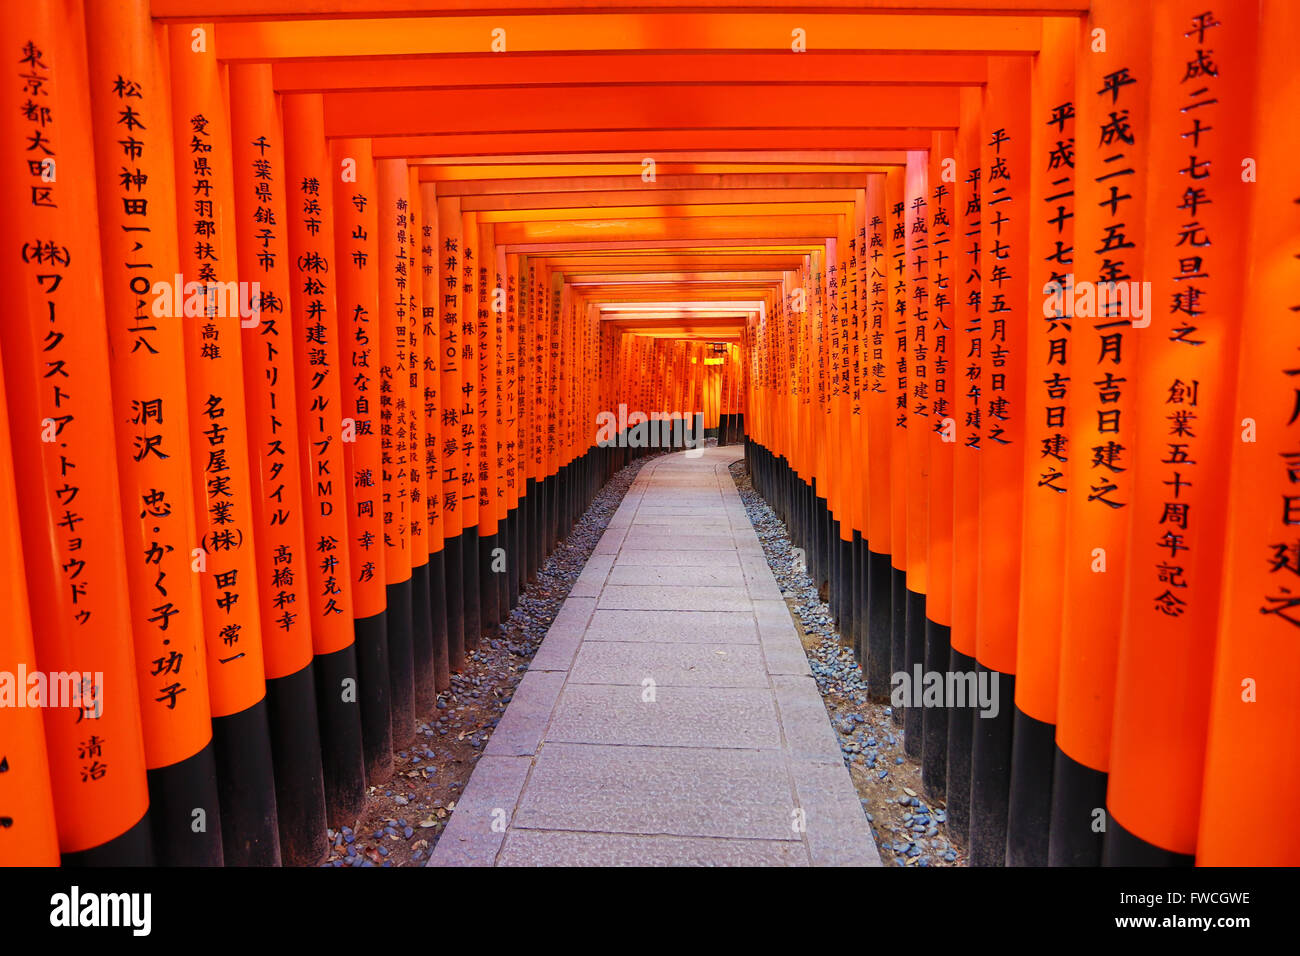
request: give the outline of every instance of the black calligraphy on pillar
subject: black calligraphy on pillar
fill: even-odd
[[[994,150],[993,160],[987,171],[986,186],[990,220],[994,230],[993,247],[984,251],[989,258],[988,279],[994,288],[986,304],[986,313],[990,319],[988,365],[987,439],[1003,446],[1011,442],[1004,424],[1014,413],[1007,375],[1003,370],[1011,359],[1007,342],[1007,322],[1014,319],[1015,308],[1002,290],[1005,283],[1014,279],[1011,269],[1013,250],[1011,242],[1003,237],[1003,229],[1009,229],[1014,214],[1018,214],[1009,185],[1013,172],[1002,150],[1011,140],[1004,127],[993,131],[989,144]]]
[[[964,235],[970,242],[964,251],[971,264],[964,283],[967,287],[967,326],[964,331],[968,337],[968,351],[965,357],[966,398],[968,402],[964,424],[966,429],[965,447],[980,450],[983,431],[981,401],[983,390],[983,354],[981,249],[982,209],[982,169],[977,165],[969,169],[964,182],[968,186],[967,201],[963,214],[965,221]]]
[[[1053,107],[1045,125],[1054,132],[1055,143],[1046,147],[1046,156],[1042,159],[1047,177],[1047,188],[1042,200],[1046,207],[1049,249],[1042,250],[1049,269],[1047,283],[1063,290],[1073,286],[1073,236],[1071,222],[1073,218],[1074,121],[1075,113],[1073,101],[1067,101]],[[1041,383],[1044,395],[1042,429],[1039,436],[1040,456],[1044,462],[1035,487],[1060,494],[1067,492],[1063,467],[1068,460],[1069,446],[1066,427],[1070,376],[1063,373],[1068,367],[1071,318],[1064,308],[1057,308],[1045,317],[1041,333],[1049,374]]]
[[[911,271],[911,317],[913,321],[911,329],[911,413],[914,418],[929,418],[931,398],[929,368],[930,357],[929,328],[930,294],[929,283],[930,245],[929,228],[926,215],[927,201],[923,195],[914,196],[909,205],[911,217],[907,225],[911,250],[911,259],[908,265]]]
[[[1187,181],[1176,209],[1183,220],[1173,233],[1179,253],[1173,280],[1176,284],[1168,311],[1173,318],[1168,337],[1170,343],[1195,347],[1205,343],[1197,335],[1197,321],[1210,305],[1212,238],[1197,220],[1198,209],[1211,203],[1212,173],[1210,161],[1198,157],[1215,134],[1215,119],[1221,108],[1216,92],[1219,70],[1206,46],[1207,32],[1221,25],[1209,11],[1193,17],[1190,28],[1182,34],[1187,55],[1178,88],[1186,99],[1179,112],[1185,126],[1179,133],[1188,149],[1188,163],[1177,171]],[[1187,609],[1186,590],[1190,585],[1184,563],[1191,550],[1196,519],[1183,495],[1197,473],[1202,443],[1198,435],[1197,411],[1202,402],[1215,400],[1195,378],[1178,377],[1176,364],[1165,397],[1167,430],[1162,482],[1166,490],[1156,521],[1157,545],[1168,555],[1154,567],[1154,609],[1170,617],[1181,617]]]
[[[1135,198],[1125,185],[1136,172],[1124,148],[1136,146],[1136,132],[1129,120],[1129,110],[1119,104],[1134,94],[1127,88],[1138,84],[1126,66],[1105,75],[1101,88],[1094,93],[1102,104],[1097,146],[1102,152],[1103,172],[1093,181],[1104,186],[1106,195],[1097,205],[1107,213],[1095,254],[1102,257],[1097,278],[1098,289],[1112,289],[1131,278],[1125,256],[1137,246],[1125,233],[1128,212],[1141,216],[1141,206],[1124,206]],[[1098,302],[1093,328],[1097,335],[1095,405],[1097,444],[1090,449],[1093,474],[1087,499],[1114,509],[1127,507],[1125,482],[1128,467],[1122,420],[1125,377],[1115,372],[1124,361],[1125,330],[1132,326],[1115,295]]]
[[[933,386],[930,408],[933,419],[933,430],[941,433],[944,429],[944,420],[950,416],[952,410],[949,398],[949,346],[952,330],[945,317],[952,303],[951,274],[947,271],[951,256],[947,254],[945,247],[951,245],[953,224],[949,221],[946,200],[951,191],[946,183],[940,181],[933,189],[934,208],[930,223],[929,243],[932,247],[933,279],[932,302],[935,312],[935,319],[929,330],[933,333],[931,367],[931,379]]]

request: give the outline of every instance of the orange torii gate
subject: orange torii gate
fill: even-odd
[[[1276,0],[1249,14],[1172,2],[1159,10],[1117,0],[831,0],[804,11],[758,2],[701,11],[671,0],[552,7],[541,0],[512,0],[489,16],[458,0],[431,14],[417,0],[56,0],[14,12],[0,34],[22,71],[4,95],[12,260],[4,268],[20,308],[0,333],[16,519],[6,541],[33,622],[16,602],[4,665],[102,673],[111,699],[131,701],[88,734],[54,710],[21,724],[15,767],[38,797],[1,805],[0,861],[73,862],[310,862],[322,851],[322,823],[350,819],[485,636],[491,636],[612,470],[643,450],[663,415],[670,443],[741,433],[754,482],[787,523],[878,701],[892,698],[906,748],[976,864],[1297,862],[1298,815],[1285,813],[1268,848],[1243,853],[1231,809],[1233,783],[1265,781],[1284,809],[1300,810],[1296,776],[1265,759],[1297,744],[1282,690],[1243,717],[1245,681],[1300,679],[1290,651],[1293,497],[1281,430],[1296,416],[1254,407],[1286,398],[1288,332],[1248,326],[1285,297],[1297,222],[1277,177],[1289,135],[1251,120],[1252,105],[1285,89],[1282,44],[1295,13]],[[175,276],[198,297],[167,326],[150,301]],[[1185,72],[1218,99],[1189,113]],[[112,623],[104,643],[82,637],[83,613]],[[208,829],[192,830],[178,807],[205,809]]]

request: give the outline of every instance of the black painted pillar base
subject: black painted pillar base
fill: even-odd
[[[816,557],[815,565],[816,575],[814,582],[819,594],[828,594],[830,578],[830,550],[829,546],[830,530],[830,522],[826,499],[818,496],[814,493],[812,550]]]
[[[281,860],[285,866],[310,866],[320,862],[328,852],[326,836],[326,811],[314,668],[310,660],[306,666],[293,673],[266,681],[267,718],[271,737]]]
[[[272,753],[266,698],[238,713],[212,718],[220,806],[224,864],[228,866],[280,866],[281,858]]]
[[[432,634],[435,693],[449,687],[450,659],[447,582],[446,577],[446,551],[445,544],[437,551],[430,554],[427,568],[429,584],[429,599]]]
[[[434,637],[431,619],[429,566],[427,562],[411,568],[411,609],[414,687],[414,712],[420,715],[428,715],[435,709],[436,693],[436,678],[434,660]]]
[[[913,678],[924,669],[925,655],[925,595],[906,589],[905,650],[907,663],[906,670]],[[924,677],[923,673],[921,686],[913,686],[912,699],[904,710],[904,749],[906,754],[915,758],[921,758],[923,750],[923,735],[924,713],[923,699]]]
[[[403,581],[391,583],[386,586],[388,645],[390,674],[392,747],[399,750],[409,745],[415,734],[415,681],[412,612],[412,581],[409,577]]]
[[[499,525],[499,546],[505,550],[504,571],[498,575],[499,590],[498,595],[500,623],[504,625],[509,619],[517,598],[517,569],[519,562],[519,550],[517,546],[517,509],[508,509],[506,516]]]
[[[446,599],[446,616],[447,624],[449,672],[461,672],[465,668],[465,656],[463,580],[463,541],[461,535],[444,538],[444,588]]]
[[[219,804],[213,743],[210,738],[205,745],[192,755],[173,764],[148,770],[147,775],[150,805],[146,818],[149,822],[156,865],[162,866],[223,866]],[[203,810],[202,814],[196,816],[195,810]]]
[[[498,582],[501,575],[493,569],[500,566],[496,553],[501,536],[498,531],[491,534],[481,536],[479,540],[479,583],[480,605],[480,626],[482,635],[493,635],[499,626],[501,619]]]
[[[968,847],[970,838],[970,794],[972,765],[972,748],[976,708],[966,701],[964,706],[951,706],[948,713],[947,756],[946,782],[947,786],[947,823],[949,834]],[[949,668],[959,679],[977,670],[974,658],[952,648]]]
[[[362,725],[361,687],[357,661],[357,644],[352,644],[333,652],[316,656],[313,661],[316,695],[317,718],[321,744],[321,759],[327,823],[336,828],[349,824],[358,817],[365,801],[366,783]],[[381,665],[386,673],[386,659]]]
[[[991,700],[996,702],[996,710],[974,709],[971,765],[970,836],[969,860],[972,866],[1005,866],[1006,855],[1008,807],[1010,788],[1012,744],[1014,721],[1014,676],[989,669],[977,663],[977,694],[983,699],[981,683],[986,681]]]
[[[858,608],[855,622],[854,645],[855,657],[865,675],[868,669],[867,656],[869,625],[869,565],[870,555],[866,540],[855,531],[854,548],[855,552],[854,561],[854,586],[856,593],[855,602]]]
[[[78,851],[61,853],[61,866],[71,868],[89,868],[151,866],[155,864],[151,830],[150,813],[147,809],[142,818],[121,834],[97,846]]]
[[[556,548],[566,535],[569,516],[570,482],[569,466],[565,464],[558,467],[555,477],[555,498],[556,504],[554,529],[552,535],[552,549]]]
[[[373,785],[387,781],[393,772],[392,689],[388,642],[387,610],[354,621],[357,674],[356,696],[359,703],[366,784]]]
[[[909,672],[907,646],[907,595],[905,570],[891,566],[890,571],[891,596],[890,607],[890,628],[891,638],[890,675],[900,672]],[[892,723],[901,727],[904,723],[904,708],[894,707],[891,714]]]
[[[946,697],[951,652],[949,627],[927,619],[925,623],[925,639],[924,670],[926,674],[937,674],[942,682],[941,705],[935,706],[927,702],[922,714],[922,781],[925,794],[931,799],[940,800],[945,798],[946,789],[948,710],[953,702]]]
[[[462,530],[462,557],[464,616],[464,640],[467,653],[477,648],[482,631],[479,580],[479,542],[477,525]]]
[[[841,632],[843,643],[854,652],[856,658],[860,636],[862,611],[860,584],[862,579],[861,566],[861,534],[855,530],[848,541],[842,543],[845,549],[843,583],[846,595],[846,620]]]
[[[1016,706],[1014,710],[1014,725],[1007,835],[1006,866],[1047,866],[1048,858],[1055,745],[1055,725],[1031,717]]]
[[[561,497],[560,493],[562,481],[561,473],[558,469],[554,475],[548,475],[545,481],[546,489],[546,521],[544,549],[544,557],[549,557],[553,552],[558,542],[560,523],[560,507]]]
[[[1057,745],[1054,759],[1051,825],[1049,839],[1049,866],[1101,866],[1105,833],[1111,822],[1105,808],[1108,774],[1088,767],[1069,756]]]
[[[868,600],[867,661],[866,672],[869,696],[873,700],[879,702],[889,701],[891,692],[892,621],[892,572],[890,555],[868,549]]]
[[[840,595],[839,607],[840,611],[839,630],[842,643],[851,648],[854,644],[854,638],[856,615],[855,596],[854,540],[839,537],[838,544],[837,581],[836,587]]]
[[[544,476],[536,480],[533,493],[534,505],[534,532],[531,552],[530,579],[535,579],[544,566],[549,550],[547,543],[547,538],[549,523],[548,512],[550,492],[548,480]]]
[[[1103,865],[1122,867],[1192,867],[1196,861],[1194,855],[1167,850],[1148,842],[1121,825],[1113,816],[1108,814],[1109,818],[1104,841]]]
[[[509,601],[509,606],[512,611],[517,606],[526,582],[526,503],[521,499],[514,510],[509,513],[511,531]]]

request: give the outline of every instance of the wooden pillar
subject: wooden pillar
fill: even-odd
[[[547,542],[548,512],[546,477],[546,427],[549,404],[548,399],[550,354],[548,337],[549,327],[545,311],[546,293],[542,268],[534,262],[530,267],[529,321],[532,356],[531,369],[532,384],[529,397],[531,409],[531,455],[529,469],[532,482],[531,493],[535,503],[533,544],[529,558],[530,577],[534,577],[544,563],[548,548]]]
[[[1133,330],[1128,318],[1097,312],[1072,324],[1070,366],[1072,414],[1067,423],[1068,447],[1075,450],[1064,467],[1067,508],[1057,724],[1049,856],[1050,865],[1096,865],[1101,862],[1116,660],[1123,609],[1134,461],[1131,452],[1135,436]],[[1081,33],[1076,85],[1075,220],[1074,283],[1130,282],[1142,278],[1145,249],[1144,204],[1147,182],[1150,11],[1143,5],[1097,0]],[[1096,29],[1105,30],[1105,48],[1094,50]]]
[[[149,865],[152,861],[145,755],[132,642],[113,419],[94,163],[82,4],[57,2],[8,11],[0,25],[0,44],[15,67],[0,96],[5,112],[4,257],[0,275],[10,313],[0,325],[8,415],[8,444],[13,464],[19,521],[6,524],[11,571],[25,567],[37,672],[9,690],[42,717],[59,848],[64,865]],[[3,792],[16,824],[25,818],[24,842],[32,855],[48,862],[50,836],[37,814],[11,795],[6,781]],[[45,788],[33,778],[41,760],[39,735],[14,747],[23,782],[31,782],[35,797]],[[18,615],[14,644],[23,645],[21,608]],[[17,566],[14,547],[21,532],[22,564]],[[26,653],[16,646],[16,666]]]
[[[968,687],[967,700],[953,702],[949,712],[946,777],[949,827],[961,842],[970,840],[971,753],[976,711],[969,698],[977,691],[976,662],[976,615],[978,600],[978,559],[980,532],[980,455],[985,430],[982,405],[985,388],[985,330],[981,292],[981,263],[984,181],[980,157],[983,130],[982,91],[970,87],[961,91],[960,120],[954,146],[956,185],[954,204],[957,234],[955,262],[953,389],[955,437],[953,456],[953,583],[950,670]]]
[[[856,520],[855,497],[855,447],[852,442],[851,388],[852,384],[851,362],[853,345],[848,294],[852,272],[852,216],[841,217],[839,232],[835,241],[834,273],[828,272],[827,289],[832,309],[831,352],[832,372],[830,378],[835,429],[831,434],[831,466],[835,474],[836,504],[833,517],[836,533],[832,539],[834,578],[832,583],[835,613],[841,642],[852,646],[855,615],[853,581],[853,533]],[[720,385],[725,365],[718,368]]]
[[[1249,266],[1242,276],[1232,248],[1215,244],[1207,262],[1218,281],[1245,279],[1240,316],[1240,358],[1235,413],[1231,422],[1232,469],[1227,492],[1227,536],[1221,560],[1225,566],[1214,667],[1209,690],[1208,736],[1196,853],[1197,864],[1208,866],[1294,866],[1300,859],[1300,818],[1292,811],[1300,801],[1300,765],[1292,758],[1300,703],[1300,616],[1296,612],[1296,577],[1300,572],[1296,541],[1298,401],[1295,320],[1300,300],[1300,207],[1294,177],[1287,174],[1300,147],[1300,126],[1277,119],[1295,105],[1294,37],[1300,29],[1300,7],[1280,0],[1266,0],[1260,7],[1258,50],[1254,65],[1226,59],[1219,84],[1238,81],[1235,72],[1254,66],[1259,100],[1253,112],[1249,159],[1256,161],[1255,180],[1239,187],[1232,179],[1247,173],[1240,155],[1216,170],[1217,186],[1246,190],[1248,206],[1225,204],[1216,214],[1249,215],[1250,232],[1242,251]],[[1242,791],[1269,794],[1270,803],[1283,808],[1263,839],[1253,814],[1242,812]],[[1237,105],[1224,101],[1218,119],[1228,120]],[[1222,497],[1202,514],[1213,518],[1222,507]],[[1227,10],[1217,18],[1228,28]]]
[[[407,318],[409,352],[406,385],[408,392],[408,476],[411,506],[410,542],[412,593],[413,661],[415,688],[415,709],[417,726],[436,710],[437,668],[430,576],[429,516],[425,470],[429,434],[427,428],[428,411],[425,404],[424,369],[428,346],[424,338],[422,255],[425,222],[420,192],[419,165],[408,164],[407,221]],[[438,435],[434,431],[432,438],[435,443]]]
[[[444,534],[449,660],[450,671],[463,671],[468,640],[465,615],[464,566],[465,557],[461,483],[466,463],[462,447],[461,396],[462,370],[465,366],[461,346],[462,309],[470,306],[461,293],[462,225],[458,200],[452,197],[434,197],[432,185],[424,185],[426,203],[436,203],[439,241],[439,317],[440,337],[439,380],[442,399],[441,472],[440,481]]]
[[[422,468],[427,524],[428,573],[436,691],[444,691],[450,687],[450,655],[445,550],[446,529],[442,491],[443,403],[441,385],[440,304],[442,296],[437,202],[434,185],[421,183],[412,189],[412,203],[420,202],[420,252],[421,374],[422,406],[424,414]]]
[[[905,612],[907,686],[911,691],[905,711],[905,751],[916,759],[922,756],[924,668],[926,644],[926,596],[928,588],[929,483],[931,371],[929,260],[931,252],[928,219],[928,158],[922,151],[909,151],[904,172],[904,208],[899,220],[905,232],[904,274],[908,285],[905,300],[905,330],[908,379],[899,413],[906,432],[906,504],[907,562]]]
[[[831,502],[834,491],[834,476],[831,469],[828,443],[823,436],[835,434],[832,397],[830,387],[830,336],[831,310],[827,295],[828,251],[824,245],[812,252],[809,280],[810,305],[812,310],[812,334],[810,360],[810,431],[824,439],[810,443],[810,465],[814,498],[814,527],[810,536],[814,584],[819,590],[831,587],[831,549],[833,542]]]
[[[909,673],[907,646],[908,473],[907,446],[908,347],[907,320],[906,234],[905,169],[894,167],[886,174],[884,234],[887,248],[886,291],[888,306],[886,353],[888,366],[887,387],[890,399],[890,479],[891,568],[890,579],[890,669],[892,721],[896,726],[903,727],[905,710],[900,676]]]
[[[476,389],[470,398],[475,408],[478,425],[479,578],[481,628],[484,634],[495,634],[501,620],[501,612],[498,581],[502,574],[496,550],[500,545],[500,532],[497,511],[497,484],[499,476],[496,466],[497,423],[496,408],[496,347],[495,327],[498,310],[495,275],[496,253],[492,240],[492,224],[480,222],[478,229],[477,287],[479,304],[475,324],[478,373]]]
[[[380,314],[379,200],[377,176],[370,139],[339,139],[331,143],[331,168],[337,171],[335,251],[336,298],[340,319],[341,399],[345,425],[351,421],[352,440],[342,443],[354,622],[355,676],[346,655],[318,658],[322,702],[329,683],[342,688],[353,676],[360,722],[365,780],[370,783],[386,781],[392,772],[392,698],[387,628],[385,509],[381,439],[383,339],[392,332],[384,327]],[[331,788],[330,753],[325,752],[326,788]],[[324,723],[326,712],[322,705],[322,737],[328,739]]]
[[[481,250],[477,214],[461,210],[460,318],[459,342],[461,369],[458,403],[462,468],[460,474],[459,498],[463,533],[462,540],[463,559],[462,576],[465,646],[467,651],[477,649],[483,629],[480,583],[479,477],[480,443],[482,431],[477,402],[479,386],[478,341],[479,286],[478,263]]]
[[[869,175],[866,192],[868,243],[868,307],[866,399],[868,457],[866,475],[870,498],[868,517],[868,573],[867,680],[870,697],[878,701],[890,696],[892,641],[891,625],[892,583],[890,556],[892,549],[891,454],[894,411],[891,392],[893,352],[888,303],[889,263],[885,215],[886,200],[885,175]]]
[[[312,865],[325,855],[325,798],[313,668],[313,632],[317,624],[309,599],[308,570],[311,563],[305,537],[304,483],[299,452],[305,440],[296,414],[301,372],[295,368],[295,335],[290,314],[291,275],[284,139],[269,65],[235,65],[230,68],[231,97],[239,105],[231,117],[234,227],[239,270],[256,310],[243,343],[242,359],[249,432],[249,455],[256,465],[251,474],[254,545],[261,597],[259,608],[282,856],[289,865]]]
[[[954,311],[958,287],[958,223],[954,206],[957,176],[954,133],[946,131],[934,133],[928,159],[929,295],[928,436],[928,562],[924,672],[950,674],[953,570],[953,463],[956,428],[953,394],[956,381]],[[947,731],[952,701],[943,696],[940,706],[927,705],[923,715],[922,780],[928,795],[939,800],[946,794]]]
[[[505,624],[515,603],[511,585],[516,565],[513,475],[513,435],[514,417],[510,410],[512,384],[509,380],[508,366],[511,352],[509,338],[512,330],[513,284],[509,271],[510,264],[504,247],[493,244],[495,283],[491,314],[495,366],[494,371],[495,393],[490,402],[495,419],[495,447],[493,451],[495,475],[495,507],[499,530],[499,548],[500,570],[496,571],[498,583],[498,602],[500,623]]]
[[[29,687],[26,675],[39,673],[33,640],[27,585],[19,529],[16,476],[13,463],[9,419],[0,376],[0,427],[0,517],[9,532],[0,539],[0,596],[5,617],[0,628],[0,667],[7,676],[0,688],[0,737],[4,742],[0,756],[3,767],[0,778],[0,866],[57,866],[60,858],[49,762],[41,708],[27,705]],[[220,844],[215,847],[219,861]]]
[[[502,246],[498,251],[498,271],[504,274],[505,309],[499,329],[498,369],[502,389],[499,445],[503,492],[502,509],[507,529],[506,555],[508,563],[506,608],[512,609],[517,605],[519,592],[523,582],[521,574],[524,567],[522,540],[521,485],[519,478],[520,432],[520,388],[518,254],[508,254]],[[607,375],[603,381],[612,382]]]
[[[395,749],[403,749],[414,735],[414,702],[415,688],[411,582],[410,419],[409,265],[408,260],[409,227],[408,206],[409,180],[405,159],[376,160],[378,204],[379,312],[381,327],[382,364],[379,371],[380,441],[383,464],[384,527],[388,647],[392,702],[392,740]]]
[[[243,378],[240,302],[235,246],[231,141],[222,71],[215,54],[213,25],[174,23],[168,27],[180,242],[179,271],[185,284],[186,319],[184,328],[191,435],[192,477],[195,487],[200,567],[208,671],[221,808],[224,853],[226,865],[279,865],[280,851],[265,684],[253,503],[249,475],[248,429]]]
[[[1071,390],[1081,386],[1070,381],[1068,364],[1073,320],[1050,301],[1053,288],[1064,287],[1072,269],[1074,250],[1074,62],[1078,39],[1078,23],[1063,19],[1044,23],[1044,47],[1034,59],[1030,109],[1029,259],[1026,372],[1026,440],[1023,459],[1024,511],[1018,621],[1012,774],[1008,819],[1007,864],[1045,867],[1050,823],[1063,581],[1058,562],[1064,557],[1067,492],[1064,469],[1070,455],[1067,434]]]
[[[308,559],[307,578],[314,653],[330,675],[316,675],[322,713],[322,745],[326,753],[326,778],[331,821],[341,827],[355,798],[365,757],[355,693],[347,693],[344,674],[354,674],[357,608],[354,602],[352,551],[349,542],[348,470],[344,447],[357,438],[355,424],[344,425],[352,410],[343,405],[343,380],[350,374],[351,343],[346,339],[356,312],[342,313],[340,275],[351,267],[338,259],[335,188],[349,192],[352,184],[341,182],[342,169],[332,163],[324,135],[322,98],[318,95],[292,95],[284,98],[285,180],[287,192],[291,319],[293,334],[305,534]]]
[[[856,190],[851,251],[849,300],[851,340],[849,363],[851,367],[851,406],[850,443],[852,451],[851,492],[854,497],[855,521],[854,525],[852,585],[856,610],[852,636],[856,658],[866,676],[869,670],[867,655],[870,556],[869,547],[870,494],[869,465],[871,460],[869,444],[870,430],[867,411],[870,385],[868,375],[869,355],[869,255],[867,234],[868,214],[866,189]],[[747,377],[743,368],[737,368],[737,384],[739,388]],[[746,430],[752,425],[745,422]]]
[[[92,4],[86,10],[87,29],[97,40],[90,48],[89,80],[97,170],[98,210],[115,418],[120,424],[116,444],[140,709],[143,728],[155,859],[161,865],[210,866],[222,863],[220,816],[204,653],[199,579],[190,567],[195,494],[191,484],[182,319],[157,316],[153,307],[158,295],[170,297],[177,270],[176,200],[172,145],[168,130],[168,96],[158,65],[156,33],[145,0],[116,5]],[[198,830],[194,827],[196,808],[207,818]]]
[[[980,147],[984,179],[981,271],[987,369],[983,403],[985,431],[980,460],[981,497],[977,625],[978,681],[988,681],[988,705],[974,722],[971,792],[971,862],[976,865],[1004,865],[1012,740],[1023,493],[1023,469],[1026,428],[1025,373],[1028,300],[1029,224],[1029,62],[1021,57],[990,59],[984,111],[987,128]]]
[[[1242,146],[1252,138],[1258,10],[1247,5],[1214,11],[1183,0],[1161,8],[1175,29],[1158,29],[1152,50],[1146,241],[1148,285],[1134,283],[1120,315],[1131,319],[1137,374],[1130,383],[1137,434],[1130,451],[1134,470],[1126,613],[1118,654],[1107,798],[1108,819],[1103,860],[1110,865],[1191,865],[1196,848],[1213,660],[1225,559],[1225,511],[1231,446],[1241,440],[1241,422],[1232,418],[1245,281],[1242,252],[1249,248],[1249,206],[1256,184],[1245,181]]]
[[[562,389],[565,376],[566,354],[563,347],[563,334],[564,326],[562,305],[564,276],[549,269],[543,270],[543,293],[545,298],[546,344],[549,353],[548,377],[543,386],[543,400],[547,403],[546,440],[547,519],[545,552],[548,556],[557,546],[561,534],[560,525],[561,452],[560,441],[564,407]]]

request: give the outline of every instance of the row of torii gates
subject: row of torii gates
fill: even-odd
[[[597,419],[622,408],[668,418],[675,440],[743,440],[757,485],[787,521],[879,698],[905,673],[932,691],[952,673],[995,674],[1005,702],[997,714],[914,698],[895,716],[976,864],[1300,863],[1300,518],[1296,309],[1300,309],[1297,72],[1290,60],[1300,8],[1289,0],[890,0],[684,5],[667,0],[423,4],[405,0],[36,0],[5,11],[3,289],[0,521],[0,863],[281,864],[319,859],[326,825],[350,820],[481,636],[492,631],[634,441],[597,442]],[[1243,793],[1270,807],[1268,835],[1242,807]]]

